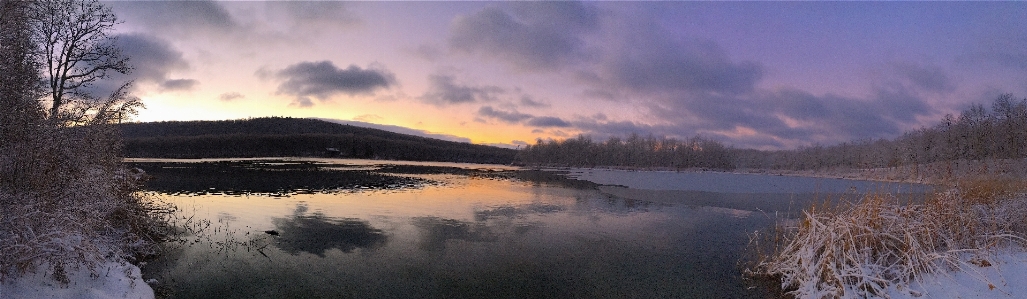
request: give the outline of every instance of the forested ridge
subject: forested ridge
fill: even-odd
[[[179,121],[136,123],[125,123],[118,125],[123,134],[125,157],[177,158],[279,157],[286,156],[359,158],[422,161],[442,161],[510,164],[516,155],[515,150],[489,146],[447,141],[334,123],[313,119],[268,117],[237,120],[207,121]]]
[[[1027,157],[1027,99],[1017,100],[1010,94],[1004,94],[992,102],[990,109],[981,104],[972,105],[958,115],[946,115],[939,124],[908,132],[894,139],[860,140],[828,146],[818,145],[807,146],[792,150],[771,151],[733,148],[712,139],[697,137],[687,140],[633,134],[625,138],[613,137],[605,141],[597,141],[586,135],[564,140],[538,140],[536,144],[528,146],[518,154],[518,161],[526,165],[593,167],[597,166],[686,168],[806,170],[828,168],[876,168],[923,164],[944,161],[1001,159],[1018,159]]]
[[[1027,100],[1015,100],[1011,94],[999,96],[988,108],[981,104],[972,105],[958,115],[947,115],[937,125],[908,132],[894,139],[860,140],[828,146],[814,145],[791,150],[771,151],[733,148],[715,140],[698,136],[685,140],[634,134],[626,137],[612,137],[604,141],[597,141],[585,135],[563,140],[539,140],[519,151],[488,146],[447,141],[309,119],[271,117],[240,120],[136,123],[121,123],[126,157],[182,158],[266,157],[277,156],[322,156],[423,161],[442,161],[508,164],[512,162],[530,166],[560,166],[593,167],[601,166],[654,168],[767,169],[803,170],[827,168],[875,168],[960,160],[1015,159],[1027,157]]]

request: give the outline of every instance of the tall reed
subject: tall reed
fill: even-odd
[[[806,209],[798,221],[781,223],[772,235],[770,247],[747,272],[753,276],[778,278],[786,294],[800,298],[861,298],[884,294],[889,286],[907,285],[928,273],[936,273],[968,267],[966,256],[984,257],[994,249],[1023,248],[1027,231],[1027,198],[1023,182],[1009,179],[982,178],[956,182],[952,188],[933,194],[921,202],[905,202],[891,193],[869,193],[852,203],[819,204]]]

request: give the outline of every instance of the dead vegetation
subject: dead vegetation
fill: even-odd
[[[167,220],[175,209],[137,191],[139,187],[139,173],[125,168],[116,154],[118,145],[111,136],[116,133],[104,126],[67,128],[39,126],[31,137],[0,145],[0,215],[4,215],[0,220],[0,279],[15,277],[43,266],[53,272],[56,279],[64,280],[60,274],[65,272],[65,268],[91,267],[107,261],[135,261],[139,258],[155,253],[155,245],[171,232]]]
[[[890,286],[907,286],[927,273],[940,273],[987,261],[986,256],[997,249],[1022,249],[1027,243],[1027,198],[1023,181],[997,178],[984,178],[958,181],[950,189],[934,194],[921,202],[910,202],[889,194],[881,193],[867,194],[855,202],[826,202],[807,209],[798,221],[780,224],[774,232],[764,236],[753,236],[753,247],[757,249],[758,260],[746,270],[749,276],[776,279],[787,295],[799,298],[863,298],[883,295]]]
[[[107,32],[116,21],[110,11],[97,1],[79,1],[0,1],[0,147],[0,281],[16,278],[28,271],[46,271],[59,281],[66,283],[68,270],[84,267],[91,269],[103,262],[131,262],[154,252],[156,244],[169,233],[168,220],[174,208],[140,194],[138,174],[122,165],[120,133],[110,124],[126,120],[139,108],[138,98],[129,96],[124,88],[117,90],[105,100],[77,90],[103,78],[105,55],[115,53],[105,49]],[[64,68],[60,76],[41,77],[47,66]],[[60,45],[68,45],[57,59],[70,59],[59,63],[51,59]]]

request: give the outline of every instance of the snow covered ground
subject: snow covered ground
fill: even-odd
[[[874,182],[842,179],[754,174],[745,174],[706,172],[644,171],[596,169],[571,169],[568,177],[589,181],[600,184],[621,185],[633,189],[656,190],[681,190],[732,193],[781,193],[867,191],[887,191],[896,193],[928,191],[930,187],[924,185]],[[944,273],[928,274],[908,286],[891,285],[882,298],[908,299],[938,298],[1027,298],[1027,253],[1018,250],[995,253],[991,256],[971,262],[971,255],[964,258],[960,269]],[[852,295],[857,292],[845,292]]]
[[[921,279],[922,283],[914,283],[910,286],[904,288],[890,287],[888,295],[893,299],[916,298],[1027,298],[1027,253],[1021,252],[1004,252],[985,259],[987,263],[977,261],[978,265],[970,264],[964,265],[960,271],[930,274]],[[981,263],[986,267],[980,267]]]
[[[9,299],[49,298],[58,299],[111,299],[115,298],[146,299],[154,299],[154,291],[143,281],[139,267],[126,263],[109,262],[98,266],[95,270],[95,278],[86,268],[76,269],[68,269],[67,276],[70,282],[66,286],[54,280],[49,273],[38,270],[17,279],[0,284],[0,298]]]

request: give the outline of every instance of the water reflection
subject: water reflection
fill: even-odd
[[[447,241],[452,240],[458,240],[470,242],[493,242],[497,240],[497,235],[484,223],[476,223],[457,220],[434,217],[418,217],[413,219],[412,224],[420,230],[421,234],[421,240],[419,248],[429,251],[437,251],[445,249]]]
[[[749,239],[748,233],[771,225],[774,213],[766,206],[788,207],[793,198],[711,193],[641,192],[615,187],[568,188],[555,179],[529,180],[511,174],[510,179],[487,179],[450,168],[381,168],[390,173],[445,183],[391,192],[378,191],[302,194],[286,198],[266,196],[235,197],[220,195],[191,196],[165,195],[198,217],[209,218],[226,229],[211,237],[235,238],[249,245],[225,251],[204,242],[186,244],[144,267],[144,277],[159,280],[174,298],[760,298],[761,290],[747,289],[736,266]],[[498,173],[486,173],[486,178],[501,177]],[[277,232],[278,237],[263,233],[270,230]],[[431,172],[421,176],[406,172]]]
[[[501,206],[490,209],[480,210],[474,212],[476,221],[485,221],[496,218],[520,218],[528,214],[545,214],[559,212],[566,210],[566,208],[560,205],[537,203],[532,203],[522,207],[510,206]]]
[[[152,179],[146,182],[146,189],[153,191],[177,194],[215,194],[238,195],[261,194],[286,195],[334,192],[339,190],[394,189],[411,188],[433,183],[429,180],[413,177],[399,176],[337,165],[323,165],[310,162],[276,163],[261,160],[227,161],[196,163],[170,162],[132,162],[130,166],[143,169]]]
[[[388,238],[383,231],[372,227],[369,222],[358,219],[339,219],[327,217],[320,213],[306,214],[307,205],[297,205],[296,210],[292,216],[284,218],[274,218],[272,222],[276,228],[277,240],[274,244],[283,251],[295,255],[305,252],[324,257],[327,251],[334,248],[344,252],[350,252],[358,248],[371,248],[384,244]]]

